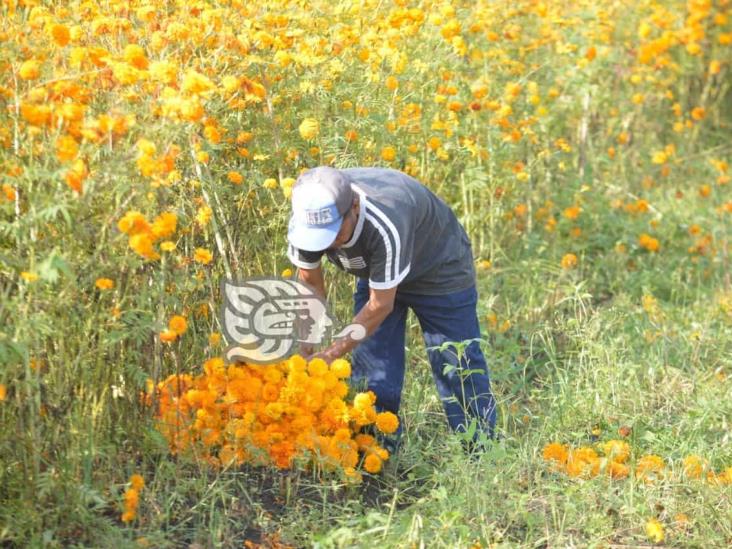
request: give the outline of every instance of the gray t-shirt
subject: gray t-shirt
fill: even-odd
[[[352,238],[339,249],[317,252],[304,251],[289,245],[288,256],[293,264],[302,268],[311,269],[319,266],[323,254],[340,269],[356,276],[368,279],[370,288],[389,289],[398,285],[399,291],[428,295],[443,295],[475,285],[475,274],[471,245],[467,235],[449,206],[426,187],[406,174],[395,170],[383,168],[352,168],[340,170],[351,178],[353,187],[360,197],[360,208],[358,220]]]

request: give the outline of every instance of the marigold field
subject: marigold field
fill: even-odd
[[[451,0],[72,1],[3,0],[0,7],[0,541],[2,547],[610,547],[619,546],[726,547],[732,545],[732,285],[730,274],[732,207],[732,0]],[[476,263],[482,341],[499,407],[498,440],[479,453],[467,453],[461,436],[448,431],[415,318],[408,321],[407,379],[400,417],[376,412],[374,395],[350,384],[349,358],[329,364],[296,356],[267,367],[224,363],[219,286],[224,277],[292,276],[285,245],[291,186],[303,168],[386,165],[410,173],[450,204],[471,237]],[[341,326],[350,322],[354,279],[326,267],[329,303]],[[403,447],[392,456],[380,443],[382,433],[394,432],[400,420],[404,429]]]

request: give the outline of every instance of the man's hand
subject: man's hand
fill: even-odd
[[[299,349],[299,354],[304,357],[306,357],[306,358],[315,353],[315,349],[314,345],[306,343],[301,343]]]
[[[353,319],[353,323],[361,324],[366,330],[366,337],[371,335],[391,312],[393,309],[396,292],[396,287],[391,289],[383,290],[370,289],[370,293],[369,300]],[[321,358],[328,363],[343,356],[349,352],[359,344],[361,340],[355,340],[350,337],[336,340],[327,349],[306,357],[308,361],[314,358]]]

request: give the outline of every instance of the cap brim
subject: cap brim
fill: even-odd
[[[340,229],[343,219],[342,216],[328,225],[318,226],[301,225],[291,221],[288,230],[288,241],[295,247],[302,250],[316,252],[325,250],[334,242]]]

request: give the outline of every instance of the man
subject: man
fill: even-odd
[[[407,310],[411,307],[420,322],[434,379],[451,428],[456,431],[467,431],[472,420],[477,421],[476,440],[481,432],[492,438],[496,419],[495,403],[491,390],[486,363],[477,341],[473,341],[459,354],[456,346],[442,344],[479,338],[481,334],[476,313],[477,295],[471,245],[466,233],[449,207],[425,186],[407,175],[396,170],[377,168],[336,169],[329,167],[319,167],[303,172],[292,188],[292,212],[288,232],[288,257],[299,270],[299,279],[310,285],[325,299],[321,259],[323,254],[340,269],[359,277],[354,295],[354,322],[365,326],[367,338],[360,342],[349,338],[339,339],[317,355],[329,362],[352,351],[352,381],[365,383],[376,395],[377,408],[398,414],[405,371],[405,338]]]

